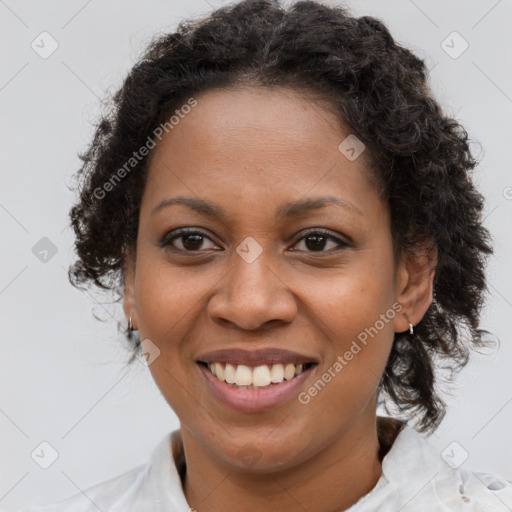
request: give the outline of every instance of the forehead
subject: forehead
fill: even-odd
[[[310,195],[338,195],[364,209],[364,203],[369,203],[376,192],[369,178],[366,156],[364,152],[356,159],[350,160],[338,147],[352,134],[325,102],[299,94],[289,89],[240,88],[229,90],[212,90],[195,97],[197,105],[186,114],[182,115],[178,123],[164,135],[150,155],[149,172],[145,193],[146,201],[153,204],[171,195],[185,194],[218,199],[222,203],[232,197],[256,207],[292,201]]]
[[[327,102],[316,97],[282,87],[272,89],[251,87],[241,87],[230,89],[216,89],[207,91],[196,97],[197,104],[187,115],[182,115],[178,125],[164,135],[171,148],[188,142],[191,136],[197,137],[197,149],[204,153],[212,150],[214,156],[220,154],[227,145],[230,152],[244,153],[251,157],[251,148],[264,144],[266,151],[258,155],[262,159],[267,155],[272,155],[281,150],[287,152],[306,153],[316,156],[320,153],[338,154],[338,145],[349,132]],[[224,158],[229,155],[221,154]]]

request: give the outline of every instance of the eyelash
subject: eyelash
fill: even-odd
[[[198,235],[213,242],[213,240],[204,233],[193,229],[179,229],[170,239],[169,234],[165,235],[160,245],[162,247],[167,247],[171,246],[171,250],[175,252],[196,253],[204,252],[200,250],[192,251],[194,250],[179,249],[172,247],[172,242],[177,239],[193,235]],[[339,248],[334,250],[340,250],[351,246],[350,244],[331,234],[331,232],[320,228],[316,228],[303,234],[294,244],[294,245],[312,235],[320,235],[329,240],[336,242],[339,246]],[[308,252],[321,254],[324,253],[329,253],[333,251],[305,251]],[[304,252],[303,250],[298,252]]]

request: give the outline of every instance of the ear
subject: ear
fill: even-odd
[[[417,246],[413,254],[404,251],[401,255],[396,275],[396,300],[404,307],[394,319],[394,332],[403,332],[409,329],[409,322],[414,326],[421,321],[433,299],[433,282],[437,260],[437,248],[431,239]]]
[[[132,315],[132,321],[134,329],[137,329],[138,322],[134,288],[135,290],[135,252],[134,248],[130,248],[127,252],[126,258],[122,269],[124,286],[123,303],[123,308],[127,321]]]

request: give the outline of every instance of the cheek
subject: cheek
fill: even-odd
[[[311,319],[326,337],[331,349],[327,351],[322,371],[317,378],[329,383],[324,387],[330,389],[326,395],[332,394],[332,399],[340,398],[347,403],[355,404],[365,396],[369,396],[377,386],[386,364],[392,345],[394,334],[394,319],[397,313],[393,305],[393,292],[392,265],[376,267],[362,263],[359,267],[354,266],[350,271],[322,286],[316,288],[316,294],[309,294]],[[324,389],[320,383],[317,388]]]
[[[379,300],[372,300],[369,295],[365,300],[358,301],[350,300],[350,293],[345,296],[339,296],[335,311],[324,310],[315,322],[329,339],[324,348],[325,358],[310,385],[300,397],[300,402],[306,407],[310,407],[306,416],[312,419],[320,417],[330,418],[335,429],[342,426],[348,418],[359,416],[376,392],[387,362],[393,341],[394,332],[393,321],[395,310],[390,305],[385,305]]]
[[[167,263],[159,263],[158,260],[146,261],[141,258],[138,269],[139,270],[136,281],[136,292],[137,310],[139,317],[139,329],[142,336],[153,340],[157,344],[167,345],[167,341],[182,335],[195,312],[195,307],[199,307],[202,290],[199,288],[201,280],[191,278],[189,273],[182,271],[177,267],[172,267]]]
[[[349,338],[356,338],[359,333],[372,326],[387,312],[389,317],[395,312],[392,308],[394,293],[392,267],[382,262],[378,267],[361,257],[359,261],[334,275],[329,276],[325,279],[312,278],[309,283],[305,282],[301,292],[313,323],[317,317],[319,326],[324,325],[327,329],[330,338],[334,342],[342,339],[342,348]],[[378,330],[389,331],[392,327],[389,322],[382,326],[379,321]]]

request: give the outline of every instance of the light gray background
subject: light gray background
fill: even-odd
[[[127,371],[122,367],[127,355],[120,346],[115,322],[97,322],[90,311],[103,318],[122,318],[121,306],[98,305],[95,294],[80,293],[68,283],[66,270],[73,257],[71,236],[67,216],[74,197],[65,185],[80,165],[76,153],[86,147],[105,92],[116,88],[151,36],[161,31],[171,31],[181,18],[204,13],[224,2],[212,0],[146,1],[107,0],[29,1],[0,0],[0,120],[1,161],[0,218],[2,244],[0,272],[1,360],[0,429],[0,511],[14,511],[26,505],[59,500],[143,464],[162,436],[179,425],[175,416],[161,396],[146,368],[140,364]],[[473,139],[480,141],[484,151],[474,145],[475,154],[483,159],[475,178],[487,201],[485,223],[495,238],[495,254],[487,268],[491,292],[481,323],[502,341],[498,354],[474,357],[446,398],[450,411],[438,431],[430,439],[441,452],[454,440],[470,454],[463,467],[512,478],[512,346],[509,322],[512,312],[511,230],[512,212],[512,177],[510,160],[512,97],[510,57],[512,6],[511,0],[446,1],[432,0],[356,1],[345,2],[356,15],[375,15],[387,24],[395,38],[424,58],[432,72],[432,86],[444,108],[463,123]],[[59,452],[58,460],[45,471],[31,459],[31,452],[45,440]],[[42,59],[30,46],[41,31],[48,31],[60,46],[48,59]],[[469,48],[455,60],[441,48],[442,41],[455,30],[469,43]],[[58,252],[44,264],[32,253],[32,248],[42,237],[50,238]]]

